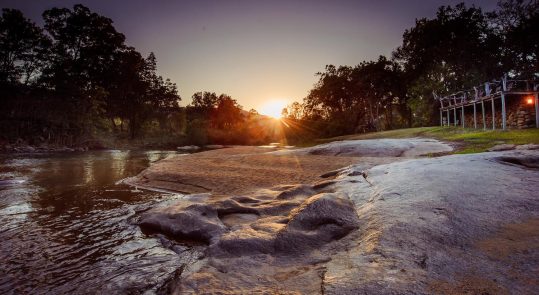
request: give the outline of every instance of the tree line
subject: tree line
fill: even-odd
[[[80,4],[71,8],[53,8],[43,12],[44,27],[38,26],[16,9],[3,9],[0,18],[0,142],[24,141],[31,144],[49,143],[63,145],[89,144],[96,141],[131,141],[153,139],[173,145],[188,144],[257,144],[286,139],[291,142],[329,136],[415,126],[436,125],[438,103],[432,99],[432,93],[445,93],[469,87],[507,73],[516,78],[536,78],[539,74],[539,5],[537,1],[503,0],[494,11],[484,12],[480,8],[463,4],[439,7],[435,17],[418,19],[413,27],[404,32],[402,44],[389,57],[381,56],[373,61],[364,61],[354,66],[326,66],[324,71],[317,73],[318,80],[303,101],[292,104],[282,111],[286,119],[279,124],[259,114],[254,110],[246,111],[231,96],[207,91],[194,93],[191,105],[181,108],[177,85],[157,74],[157,60],[153,52],[146,56],[126,44],[126,37],[116,30],[111,19],[100,15]]]
[[[328,65],[323,72],[317,73],[318,80],[303,102],[290,104],[283,113],[296,128],[291,133],[291,137],[314,136],[333,136],[356,132],[364,132],[406,127],[435,125],[439,123],[438,104],[433,98],[432,92],[440,94],[461,90],[501,76],[506,73],[512,77],[527,79],[539,77],[539,1],[505,0],[499,2],[495,11],[485,12],[479,7],[468,7],[463,3],[453,6],[441,6],[433,19],[416,19],[415,26],[404,31],[402,44],[389,57],[381,56],[376,61],[365,61],[355,66],[340,66]],[[317,126],[314,130],[301,126]]]
[[[125,129],[131,138],[135,138],[146,121],[152,118],[160,119],[178,110],[179,95],[175,84],[157,74],[155,54],[150,53],[146,58],[125,43],[125,36],[115,30],[111,19],[98,15],[82,5],[75,5],[72,10],[65,8],[54,8],[43,12],[44,28],[39,27],[16,9],[3,9],[0,19],[0,75],[1,119],[0,126],[4,140],[16,138],[32,141],[46,141],[70,145],[80,140],[93,138],[97,133],[106,129]]]
[[[200,145],[209,143],[218,144],[240,144],[253,145],[266,144],[273,141],[279,141],[284,135],[281,130],[280,122],[274,120],[265,116],[261,116],[256,110],[252,109],[248,111],[243,110],[242,106],[238,104],[236,100],[226,94],[222,94],[218,95],[214,92],[205,91],[193,94],[191,103],[183,109],[186,114],[186,127],[185,138],[187,143]]]
[[[30,144],[89,145],[110,139],[113,146],[118,139],[134,140],[152,137],[163,138],[172,144],[196,142],[200,143],[226,141],[225,135],[230,137],[231,130],[248,121],[239,104],[228,95],[207,92],[194,94],[192,104],[187,107],[179,107],[180,98],[176,84],[157,74],[157,61],[154,53],[144,56],[134,48],[127,45],[125,36],[116,30],[111,19],[100,15],[81,5],[76,5],[72,8],[53,8],[43,12],[44,27],[40,27],[25,17],[21,11],[14,9],[3,9],[0,18],[0,142],[22,141]],[[220,130],[224,134],[208,134],[208,129]],[[245,137],[233,133],[239,140]]]

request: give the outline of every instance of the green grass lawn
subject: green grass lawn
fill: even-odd
[[[419,128],[411,128],[369,133],[349,135],[331,138],[318,139],[316,143],[317,144],[340,140],[363,139],[396,138],[425,137],[438,139],[443,141],[455,143],[455,153],[472,153],[483,152],[496,145],[505,143],[510,144],[526,144],[530,143],[539,144],[539,129],[535,128],[519,130],[510,130],[506,131],[498,130],[483,130],[467,128],[453,127],[421,127]]]

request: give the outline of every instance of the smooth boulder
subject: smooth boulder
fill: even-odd
[[[186,240],[208,244],[212,243],[216,239],[222,235],[226,230],[226,226],[220,221],[217,211],[211,205],[194,203],[186,205],[181,204],[166,208],[158,208],[147,213],[142,216],[139,225],[144,229],[159,232],[179,240]]]

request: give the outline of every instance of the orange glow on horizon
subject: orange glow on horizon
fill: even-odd
[[[260,114],[265,115],[271,117],[275,119],[281,119],[282,117],[282,110],[287,107],[287,102],[288,101],[276,99],[278,100],[270,100],[264,103],[260,108]]]

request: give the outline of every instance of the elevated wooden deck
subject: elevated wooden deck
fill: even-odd
[[[451,126],[451,111],[453,114],[453,125],[457,126],[458,117],[457,112],[459,108],[460,124],[465,128],[465,117],[464,108],[468,106],[473,106],[473,127],[477,129],[477,105],[481,105],[483,129],[487,129],[487,125],[485,113],[485,102],[490,102],[492,115],[492,129],[496,129],[495,118],[496,120],[495,107],[495,100],[500,99],[501,103],[502,123],[502,130],[507,129],[507,120],[506,101],[507,97],[530,100],[532,101],[527,103],[535,105],[535,121],[536,128],[539,128],[539,101],[538,97],[539,91],[539,81],[533,80],[509,80],[505,77],[499,81],[487,82],[483,85],[442,97],[438,96],[433,92],[434,98],[440,102],[440,124],[444,127],[444,111],[446,114],[445,126]]]

